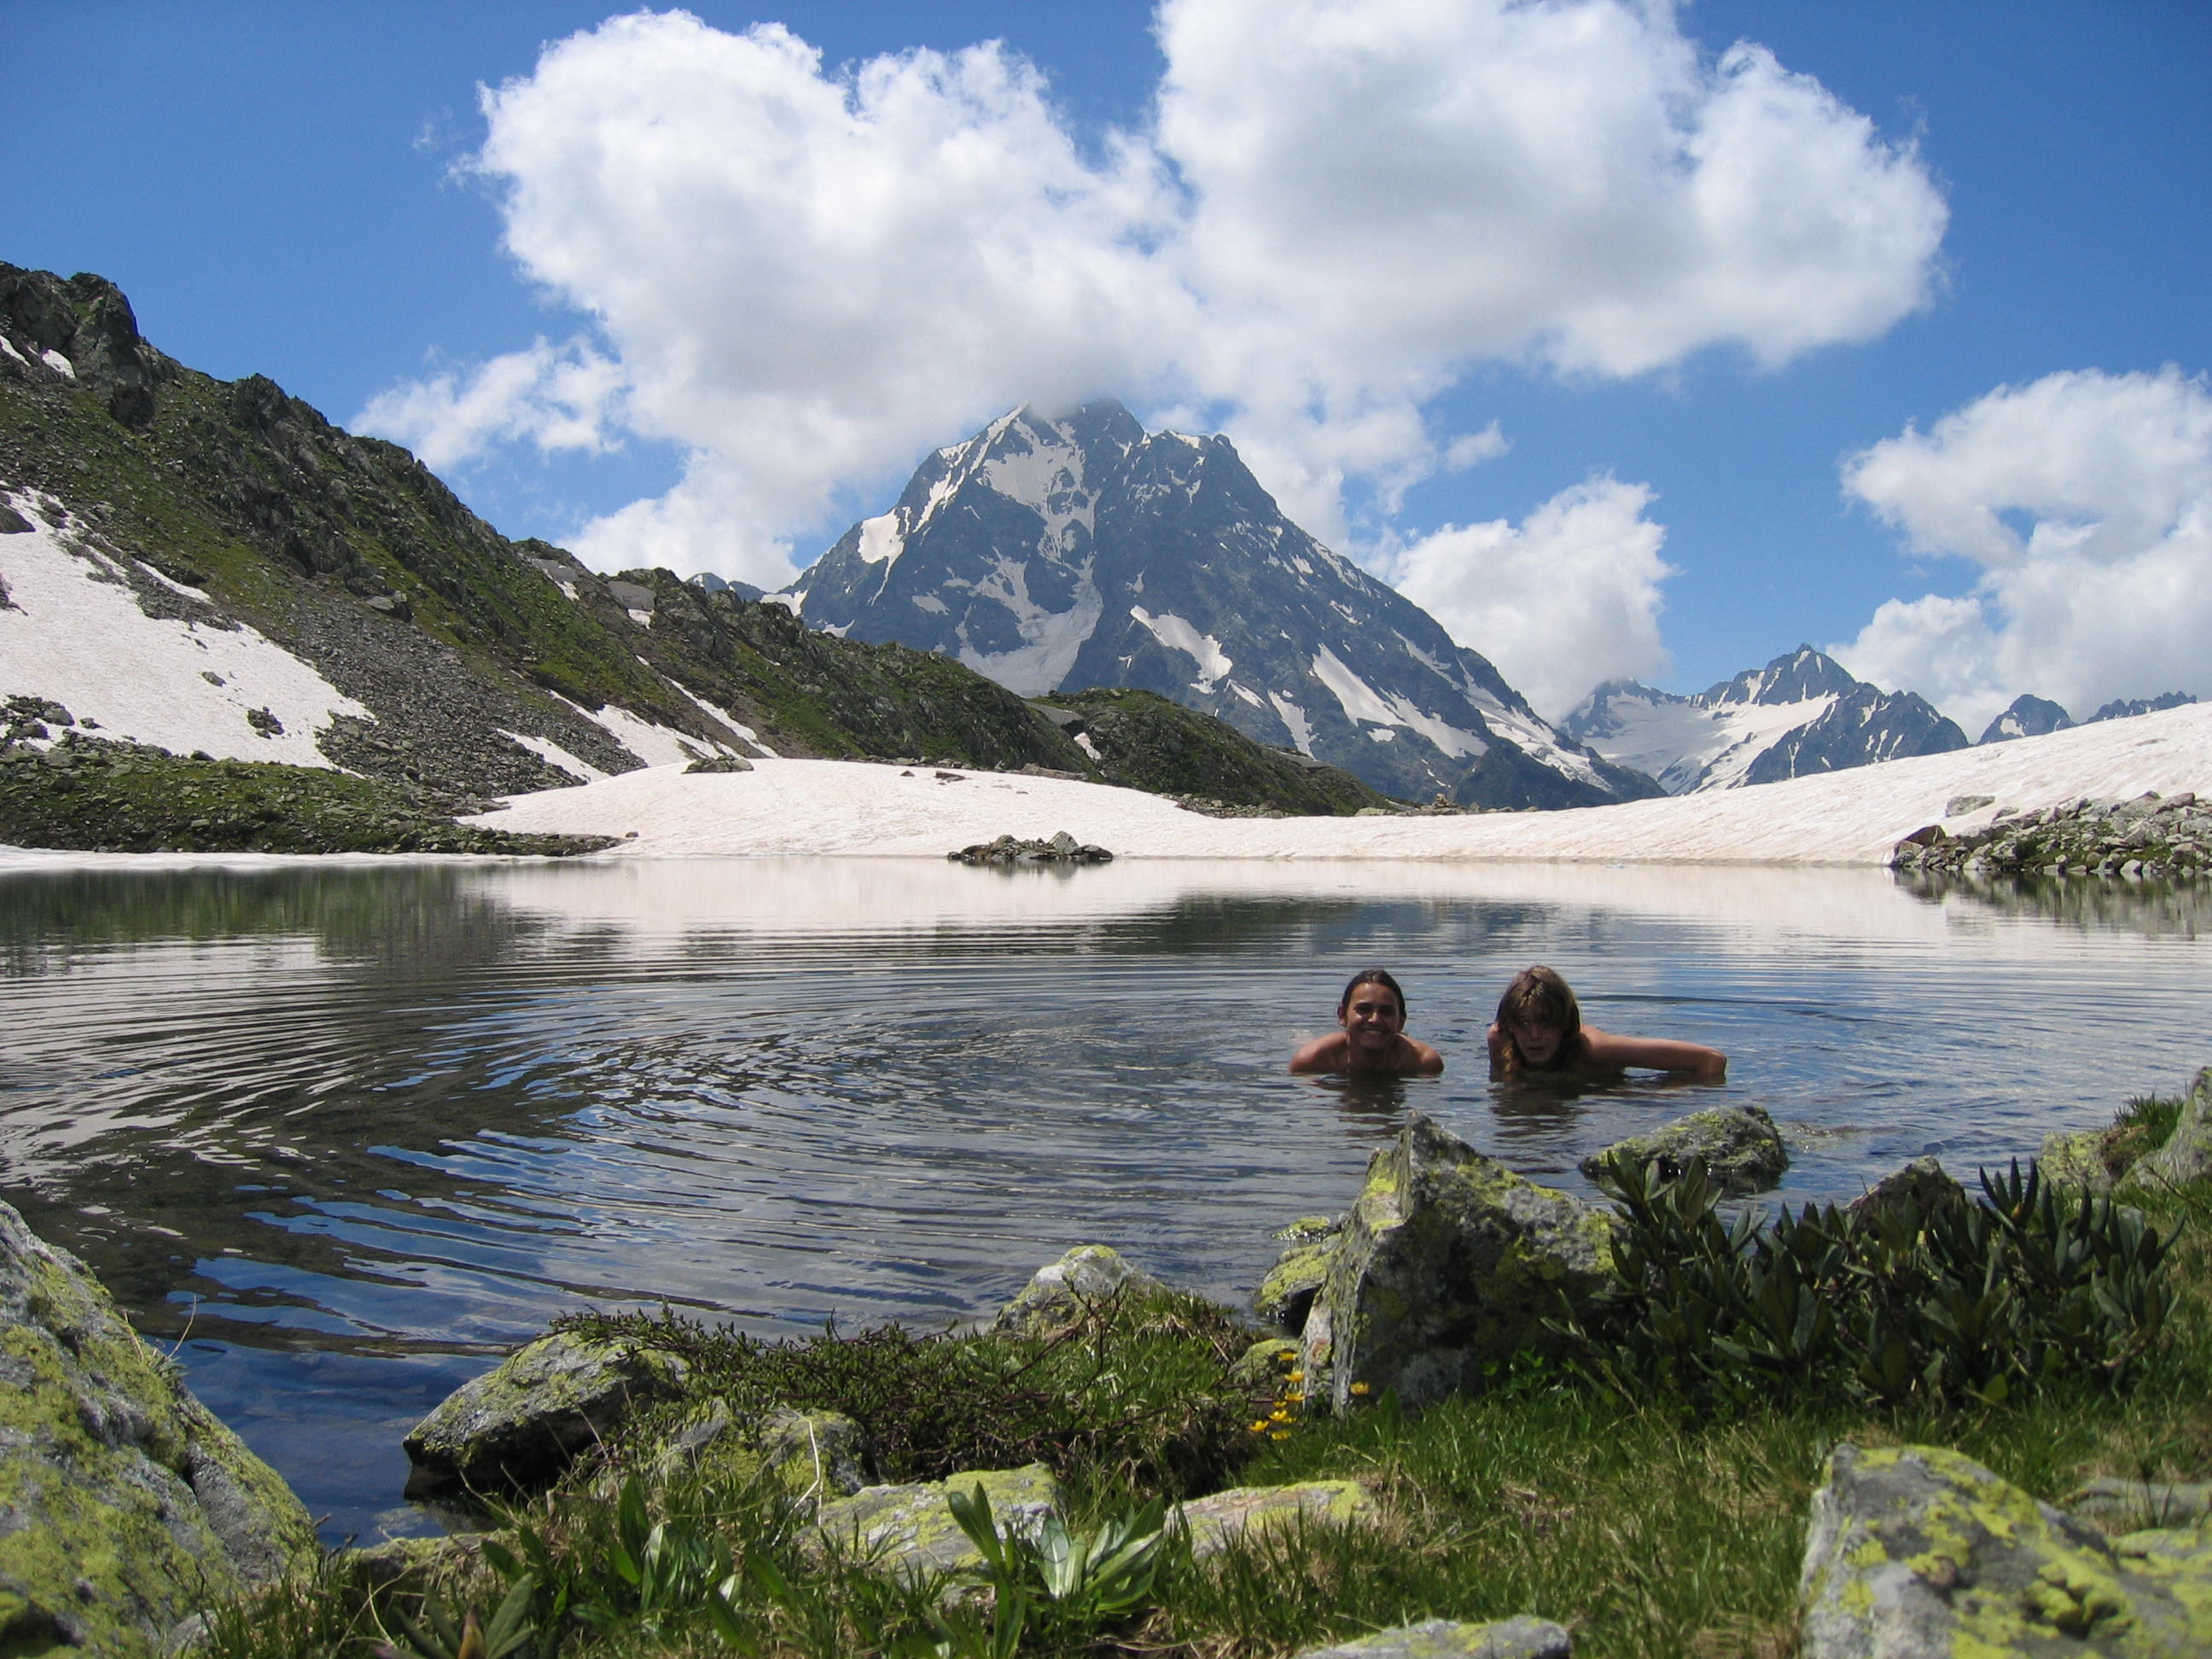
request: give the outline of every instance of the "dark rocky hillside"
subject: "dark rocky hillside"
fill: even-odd
[[[338,717],[317,740],[325,757],[362,775],[457,798],[514,793],[581,781],[517,738],[550,745],[606,774],[642,763],[623,740],[628,716],[664,728],[698,750],[828,757],[917,756],[994,769],[1035,765],[1116,781],[1054,724],[1002,686],[940,655],[807,630],[783,605],[758,603],[743,586],[687,583],[662,570],[598,576],[557,547],[501,537],[404,448],[346,433],[264,377],[223,383],[178,363],[143,338],[125,295],[98,276],[60,276],[0,265],[0,495],[33,490],[66,513],[73,544],[131,588],[142,611],[218,630],[247,625],[309,665],[369,715]],[[21,514],[0,506],[0,532],[30,529]]]
[[[1348,815],[1364,807],[1384,807],[1389,801],[1349,774],[1297,752],[1267,748],[1222,722],[1146,690],[1100,688],[1038,700],[1036,706],[1095,756],[1101,772],[1117,783],[1163,794],[1303,814]]]

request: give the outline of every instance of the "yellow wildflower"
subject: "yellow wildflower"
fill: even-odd
[[[1370,1386],[1366,1382],[1354,1382],[1349,1385],[1349,1392],[1355,1396],[1364,1396],[1370,1392]]]

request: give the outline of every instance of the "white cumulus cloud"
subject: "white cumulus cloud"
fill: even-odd
[[[532,74],[484,93],[487,138],[473,165],[501,193],[507,246],[526,278],[591,319],[588,337],[394,389],[362,422],[454,462],[501,441],[558,445],[636,433],[690,452],[684,482],[586,534],[594,549],[647,530],[669,562],[775,581],[795,539],[823,533],[841,501],[895,484],[922,454],[1015,404],[1110,395],[1230,431],[1291,514],[1328,540],[1348,536],[1347,496],[1388,521],[1419,478],[1496,453],[1503,436],[1437,434],[1426,410],[1474,363],[1503,360],[1575,375],[1640,375],[1719,346],[1772,366],[1821,344],[1870,338],[1927,300],[1947,212],[1917,156],[1754,45],[1705,57],[1657,0],[1164,0],[1156,21],[1166,65],[1152,125],[1091,143],[1071,130],[1037,70],[998,46],[890,55],[838,69],[780,25],[726,33],[681,12],[627,15],[548,46]],[[586,380],[556,385],[556,358]]]
[[[1649,678],[1665,672],[1669,664],[1658,632],[1662,582],[1674,571],[1660,556],[1665,528],[1643,515],[1654,497],[1647,487],[1601,476],[1585,481],[1542,504],[1517,526],[1504,520],[1443,528],[1401,550],[1391,572],[1399,589],[1436,617],[1455,638],[1484,653],[1547,719],[1559,720],[1602,681],[1616,678]]]
[[[2170,366],[2160,373],[2058,372],[2022,386],[2002,386],[1921,432],[1912,427],[1849,459],[1843,471],[1845,490],[1899,530],[1916,553],[1967,560],[1980,570],[1970,593],[1887,601],[1852,642],[1832,649],[1853,672],[1882,684],[1921,691],[1974,734],[2021,692],[2054,698],[2079,718],[2106,701],[2177,690],[2212,696],[2212,399],[2206,380]]]

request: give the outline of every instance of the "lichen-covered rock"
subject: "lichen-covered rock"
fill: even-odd
[[[1097,1304],[1117,1297],[1125,1302],[1173,1296],[1168,1285],[1133,1266],[1110,1247],[1091,1244],[1075,1247],[1057,1261],[1038,1270],[1023,1291],[1000,1310],[989,1328],[1000,1334],[1048,1336],[1073,1322]]]
[[[1230,1380],[1239,1387],[1256,1389],[1268,1384],[1287,1384],[1287,1373],[1297,1365],[1301,1344],[1287,1337],[1269,1336],[1253,1343],[1231,1367]]]
[[[1669,1122],[1651,1132],[1620,1141],[1583,1159],[1578,1168],[1586,1176],[1597,1181],[1617,1165],[1646,1166],[1657,1162],[1663,1175],[1673,1176],[1694,1160],[1703,1160],[1709,1176],[1725,1194],[1743,1194],[1772,1188],[1790,1165],[1789,1153],[1770,1115],[1760,1107],[1747,1104],[1707,1109]]]
[[[1846,1212],[1862,1223],[1874,1224],[1890,1215],[1910,1212],[1924,1217],[1940,1211],[1965,1207],[1968,1201],[1964,1189],[1933,1157],[1923,1157],[1906,1163],[1884,1177],[1845,1206]]]
[[[2075,1133],[2053,1132],[2045,1137],[2039,1149],[2037,1162],[2045,1182],[2086,1188],[2099,1194],[2111,1192],[2118,1174],[2112,1165],[2116,1137],[2110,1128]]]
[[[1169,1512],[1170,1526],[1180,1525],[1187,1533],[1193,1556],[1201,1559],[1217,1553],[1241,1537],[1295,1527],[1345,1527],[1375,1520],[1380,1510],[1370,1493],[1359,1482],[1349,1480],[1324,1480],[1273,1486],[1234,1488],[1176,1504]]]
[[[1294,1335],[1299,1332],[1342,1242],[1343,1218],[1306,1217],[1275,1234],[1286,1245],[1253,1296],[1253,1310],[1263,1323]]]
[[[1808,1659],[1927,1659],[1966,1653],[1992,1658],[2100,1655],[2104,1659],[2176,1659],[2212,1651],[2212,1538],[2194,1529],[2136,1533],[2117,1540],[2034,1498],[1955,1451],[1912,1445],[1869,1450],[1843,1445],[1830,1457],[1826,1483],[1814,1496],[1801,1581],[1802,1654]]]
[[[453,1393],[415,1426],[403,1443],[413,1466],[406,1491],[410,1498],[459,1489],[488,1494],[530,1490],[556,1478],[580,1453],[603,1438],[640,1407],[678,1395],[686,1369],[678,1358],[624,1344],[591,1341],[562,1331],[526,1345],[497,1367]]]
[[[873,1480],[873,1449],[863,1429],[853,1419],[839,1413],[778,1407],[750,1436],[722,1401],[713,1401],[695,1413],[668,1437],[656,1461],[665,1474],[684,1468],[700,1476],[742,1485],[768,1475],[800,1504],[820,1504],[856,1493]]]
[[[887,1573],[917,1579],[932,1575],[971,1572],[981,1565],[981,1556],[952,1516],[948,1498],[954,1492],[981,1492],[988,1498],[994,1521],[1000,1531],[1037,1536],[1047,1516],[1059,1514],[1062,1499],[1058,1482],[1042,1464],[1033,1464],[1012,1470],[957,1473],[944,1481],[872,1486],[823,1507],[810,1535],[815,1550],[833,1549]]]
[[[1525,1615],[1505,1620],[1484,1623],[1465,1623],[1438,1619],[1384,1631],[1351,1642],[1303,1650],[1294,1659],[1571,1659],[1571,1644],[1568,1632],[1558,1624]]]
[[[0,1653],[32,1655],[64,1647],[115,1656],[151,1654],[171,1644],[210,1599],[239,1594],[311,1568],[319,1554],[311,1518],[283,1480],[179,1384],[174,1370],[144,1346],[81,1261],[38,1239],[13,1208],[0,1203]]]
[[[2164,1144],[2136,1161],[2119,1180],[2118,1191],[2156,1191],[2212,1176],[2212,1066],[2199,1071],[2172,1133]]]
[[[1308,1398],[1344,1412],[1357,1399],[1393,1389],[1409,1407],[1480,1384],[1486,1367],[1523,1348],[1551,1342],[1542,1322],[1565,1312],[1583,1311],[1610,1290],[1615,1221],[1610,1213],[1528,1181],[1415,1112],[1391,1146],[1375,1154],[1334,1263],[1309,1316],[1302,1345]]]
[[[2152,1482],[2102,1476],[2087,1482],[2067,1498],[2064,1507],[2070,1515],[2093,1522],[2109,1533],[2126,1533],[2148,1528],[2167,1528],[2195,1525],[2212,1514],[2212,1484]]]

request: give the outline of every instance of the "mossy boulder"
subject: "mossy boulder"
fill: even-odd
[[[2115,1539],[2045,1504],[1956,1451],[1923,1445],[1869,1449],[1844,1445],[1831,1455],[1825,1485],[1814,1496],[1802,1576],[1802,1651],[1807,1659],[1919,1659],[1970,1653],[1985,1659],[2096,1654],[2106,1659],[2163,1659],[2212,1651],[2212,1537],[2194,1528],[2134,1533]]]
[[[1170,1298],[1176,1294],[1165,1284],[1133,1266],[1109,1246],[1089,1244],[1077,1247],[1036,1272],[1025,1287],[995,1316],[989,1328],[995,1334],[1031,1336],[1053,1334],[1085,1316],[1091,1308],[1115,1297],[1123,1303]]]
[[[605,1437],[640,1407],[678,1395],[686,1368],[674,1357],[625,1344],[592,1340],[571,1333],[556,1332],[520,1348],[496,1368],[453,1393],[416,1426],[403,1442],[413,1467],[406,1489],[410,1497],[434,1496],[458,1490],[487,1495],[530,1491],[556,1479],[580,1453]]]
[[[707,1478],[742,1484],[768,1475],[799,1504],[817,1504],[854,1494],[874,1480],[874,1450],[864,1430],[853,1419],[835,1411],[777,1407],[750,1433],[723,1401],[711,1400],[694,1412],[670,1435],[657,1460],[662,1474],[684,1469]]]
[[[1588,1311],[1612,1288],[1615,1218],[1559,1191],[1536,1186],[1415,1112],[1391,1146],[1375,1154],[1338,1254],[1306,1324],[1303,1357],[1309,1400],[1341,1410],[1390,1389],[1407,1407],[1482,1386],[1486,1370],[1524,1348],[1553,1344],[1544,1322],[1565,1312]]]
[[[2068,1186],[2083,1188],[2098,1194],[2110,1193],[2120,1172],[2112,1166],[2120,1139],[2112,1128],[2073,1133],[2053,1132],[2044,1138],[2036,1158],[2045,1181]]]
[[[2199,1071],[2172,1130],[2163,1144],[2137,1160],[2118,1181],[2119,1192],[2164,1190],[2212,1176],[2212,1066]]]
[[[1501,1621],[1469,1623],[1437,1619],[1381,1632],[1346,1643],[1304,1650],[1294,1659],[1571,1659],[1571,1642],[1568,1631],[1556,1624],[1527,1615]]]
[[[173,1367],[145,1347],[79,1260],[38,1238],[14,1209],[0,1203],[0,1654],[31,1655],[68,1647],[118,1656],[155,1653],[171,1643],[210,1600],[240,1594],[312,1568],[319,1553],[311,1518],[283,1480],[182,1387]]]
[[[1902,1164],[1845,1206],[1846,1212],[1861,1224],[1871,1226],[1893,1215],[1923,1217],[1942,1211],[1964,1209],[1969,1204],[1966,1192],[1934,1157],[1923,1157]]]
[[[1343,1239],[1343,1218],[1312,1217],[1303,1218],[1273,1235],[1286,1245],[1255,1292],[1251,1304],[1262,1323],[1294,1335],[1302,1330],[1314,1299],[1323,1284]]]
[[[816,1550],[834,1550],[885,1573],[917,1579],[933,1575],[970,1573],[982,1565],[982,1557],[953,1516],[949,1500],[952,1493],[980,1492],[988,1501],[994,1522],[1001,1532],[1037,1537],[1047,1516],[1060,1514],[1062,1498],[1058,1481],[1042,1464],[1030,1464],[1016,1469],[957,1473],[941,1481],[872,1486],[823,1507],[810,1537]]]
[[[1184,1529],[1194,1557],[1201,1559],[1217,1553],[1241,1538],[1289,1528],[1320,1527],[1341,1528],[1375,1521],[1380,1508],[1364,1486],[1352,1480],[1322,1480],[1271,1486],[1234,1488],[1177,1504],[1170,1510],[1170,1524]]]
[[[1789,1153],[1768,1113],[1754,1104],[1707,1109],[1671,1121],[1653,1131],[1620,1141],[1583,1159],[1578,1166],[1585,1177],[1601,1181],[1612,1169],[1626,1164],[1643,1168],[1656,1163],[1665,1176],[1675,1176],[1694,1161],[1702,1161],[1708,1174],[1723,1193],[1740,1195],[1771,1189],[1790,1166]]]

